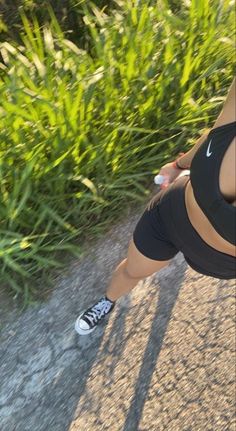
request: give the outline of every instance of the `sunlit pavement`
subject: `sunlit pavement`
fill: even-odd
[[[54,293],[47,303],[29,310],[13,323],[6,325],[1,334],[0,355],[0,431],[7,431],[165,431],[235,431],[235,282],[219,280],[202,276],[189,268],[179,253],[169,267],[139,283],[133,292],[119,301],[107,323],[87,337],[79,336],[74,332],[74,322],[79,312],[94,302],[103,293],[112,271],[120,260],[125,257],[128,243],[138,216],[130,217],[129,222],[121,224],[108,234],[104,240],[97,242],[91,252],[82,262],[75,262],[62,277],[57,280]]]

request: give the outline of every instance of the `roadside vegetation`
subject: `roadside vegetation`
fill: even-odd
[[[143,203],[149,194],[154,175],[163,164],[175,157],[178,152],[187,150],[215,120],[235,73],[234,54],[234,5],[233,1],[205,0],[182,1],[177,11],[169,1],[129,1],[117,0],[115,8],[109,9],[109,13],[90,2],[79,3],[83,27],[84,47],[63,30],[51,7],[47,7],[47,21],[44,25],[41,18],[21,9],[21,22],[17,39],[4,39],[0,45],[0,265],[0,283],[8,287],[13,294],[23,298],[26,304],[39,294],[42,285],[47,284],[54,269],[63,266],[64,258],[68,253],[81,257],[87,238],[100,237],[132,203]]]

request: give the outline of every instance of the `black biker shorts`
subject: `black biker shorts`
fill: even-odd
[[[192,225],[188,217],[185,202],[185,189],[190,176],[185,176],[180,178],[173,183],[165,190],[160,193],[153,207],[149,211],[147,207],[137,224],[133,234],[133,240],[138,250],[145,256],[151,259],[162,261],[172,259],[179,251],[182,252],[187,262],[193,269],[202,274],[221,279],[232,279],[236,277],[236,259],[232,256],[218,251],[204,242]]]

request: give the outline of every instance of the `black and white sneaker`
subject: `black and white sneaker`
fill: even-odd
[[[107,314],[111,312],[115,305],[115,302],[110,301],[110,300],[105,297],[102,297],[99,301],[89,308],[78,317],[75,323],[75,329],[77,333],[81,335],[85,335],[91,333],[103,319]]]

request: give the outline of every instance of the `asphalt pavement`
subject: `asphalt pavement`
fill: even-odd
[[[0,431],[232,431],[236,431],[235,412],[235,281],[218,280],[198,274],[188,267],[180,252],[168,267],[140,282],[132,292],[118,301],[109,319],[89,336],[78,336],[74,330],[74,321],[81,311],[92,304],[103,294],[114,268],[126,255],[128,243],[140,214],[131,214],[126,220],[119,224],[93,246],[89,254],[80,261],[75,260],[66,271],[55,279],[55,288],[50,298],[44,303],[31,308],[16,318],[10,316],[0,334]]]

